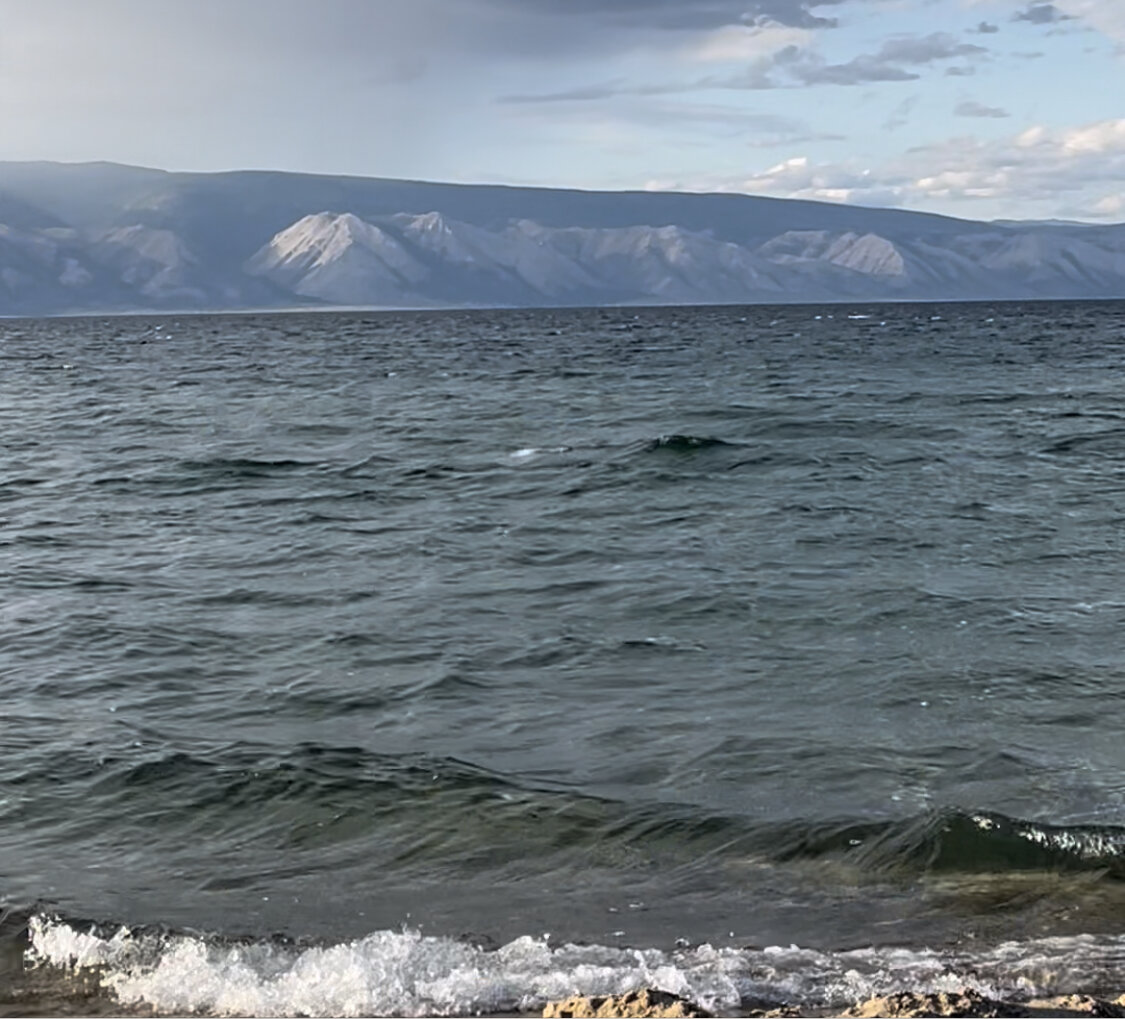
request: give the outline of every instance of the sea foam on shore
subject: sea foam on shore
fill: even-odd
[[[96,968],[101,984],[125,1006],[145,1005],[158,1012],[273,1016],[456,1015],[538,1011],[546,1002],[576,994],[609,995],[650,987],[681,996],[712,1013],[731,1015],[762,1007],[788,1004],[822,1012],[906,988],[922,993],[974,991],[988,998],[1023,1001],[1086,991],[1111,996],[1120,981],[1125,939],[1078,937],[1009,942],[977,952],[885,948],[827,952],[795,947],[723,948],[701,945],[668,951],[594,945],[552,945],[548,937],[520,937],[493,951],[450,938],[424,936],[415,932],[380,931],[341,944],[311,945],[279,939],[247,940],[76,923],[39,914],[29,920],[28,962],[67,974]]]

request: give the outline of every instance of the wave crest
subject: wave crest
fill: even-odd
[[[907,986],[921,993],[953,992],[968,988],[989,997],[1021,1000],[1082,990],[1109,993],[1114,987],[1125,938],[1050,938],[1002,945],[975,953],[897,948],[826,952],[796,947],[741,948],[687,947],[672,951],[571,944],[552,946],[548,937],[521,937],[493,951],[461,941],[409,932],[377,931],[357,940],[333,945],[305,945],[277,940],[228,940],[173,933],[86,929],[57,917],[33,916],[29,923],[28,962],[37,967],[55,969],[63,979],[79,971],[96,972],[102,986],[124,1005],[151,1008],[161,1013],[280,1016],[436,1015],[453,1016],[536,1010],[549,1000],[576,995],[621,994],[648,986],[688,998],[718,1015],[771,1004],[798,1003],[817,1008],[833,1007]]]

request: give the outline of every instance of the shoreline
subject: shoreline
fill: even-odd
[[[851,1019],[904,1019],[908,1017],[1078,1017],[1082,1016],[1125,1017],[1125,993],[1112,1000],[1084,994],[1076,994],[1034,999],[1024,1002],[991,998],[969,989],[956,992],[927,993],[916,991],[902,991],[858,1001],[845,1010],[808,1008],[797,1005],[774,1004],[724,1014],[752,1019],[786,1019],[792,1017]],[[523,1015],[540,1015],[545,1019],[683,1019],[714,1016],[683,997],[656,990],[646,989],[622,995],[597,997],[579,996],[547,1004],[542,1011]]]
[[[88,926],[35,915],[19,937],[8,940],[0,957],[0,1015],[455,1016],[653,1019],[722,1016],[779,1019],[796,1016],[871,1019],[922,1016],[1125,1016],[1125,937],[1009,942],[991,951],[953,956],[885,949],[823,955],[804,949],[716,949],[707,944],[674,952],[571,944],[552,947],[528,937],[488,949],[447,938],[381,931],[356,941],[316,946],[272,939],[237,941],[182,932]]]

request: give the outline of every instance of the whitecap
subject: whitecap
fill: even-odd
[[[1007,943],[973,952],[878,947],[833,953],[790,945],[756,949],[702,945],[671,950],[549,943],[548,937],[521,937],[493,951],[448,938],[382,930],[341,944],[312,946],[268,940],[234,941],[177,934],[86,929],[57,918],[38,916],[30,920],[28,962],[71,970],[96,969],[103,985],[124,1005],[150,1007],[160,1012],[274,1016],[461,1015],[540,1009],[544,1002],[577,994],[618,994],[647,986],[681,995],[718,1014],[729,1014],[751,1002],[773,1001],[832,1007],[905,987],[924,993],[970,988],[988,996],[1016,999],[1071,993],[1114,983],[1125,938],[1064,937]]]
[[[556,446],[554,447],[527,447],[519,449],[509,454],[510,459],[518,461],[525,461],[544,454],[566,453],[572,448],[568,446]]]

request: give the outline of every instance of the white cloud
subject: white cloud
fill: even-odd
[[[995,199],[1022,206],[1058,202],[1067,195],[1093,209],[1097,207],[1107,185],[1116,185],[1125,177],[1125,119],[1114,119],[1063,129],[1035,126],[1009,138],[982,143],[972,139],[953,139],[909,152],[905,160],[907,170],[928,163],[931,172],[917,174],[908,188],[915,199]]]
[[[1048,135],[1047,129],[1042,126],[1034,126],[1023,131],[1013,139],[1015,145],[1022,149],[1032,148],[1044,143],[1047,139]]]
[[[989,106],[972,100],[966,100],[959,103],[954,110],[956,116],[980,118],[1005,118],[1010,115],[1002,108]]]
[[[759,173],[736,179],[712,179],[687,182],[667,179],[649,181],[648,190],[670,190],[677,189],[723,191],[877,206],[900,205],[905,195],[904,190],[886,177],[881,178],[871,170],[843,164],[813,164],[806,156],[797,156],[778,163]]]
[[[693,190],[718,190],[869,205],[906,205],[919,208],[959,208],[962,215],[977,216],[982,203],[1031,215],[1035,206],[1067,204],[1087,218],[1112,218],[1125,212],[1125,196],[1119,185],[1125,177],[1125,118],[1092,123],[1061,130],[1036,126],[1003,139],[983,141],[970,137],[953,138],[907,151],[897,159],[871,167],[854,162],[814,163],[805,155],[794,156],[758,172],[735,178],[651,182],[650,188],[683,187]]]
[[[809,45],[812,34],[810,30],[770,23],[762,26],[729,25],[710,33],[702,40],[691,44],[685,51],[685,56],[690,60],[707,63],[744,62],[762,59],[790,46],[804,48]]]
[[[1125,4],[1120,0],[1054,0],[1054,6],[1072,17],[1081,19],[1103,34],[1118,41],[1125,42]]]
[[[1125,191],[1105,196],[1095,203],[1091,210],[1095,216],[1110,218],[1116,218],[1125,217]]]
[[[1058,142],[1065,152],[1074,154],[1095,153],[1119,153],[1125,151],[1125,119],[1120,119],[1101,122],[1066,132]]]
[[[997,170],[985,172],[963,170],[959,171],[950,170],[934,175],[915,179],[911,184],[911,190],[931,198],[977,199],[1002,197],[1011,185],[1010,174],[1004,170]]]

